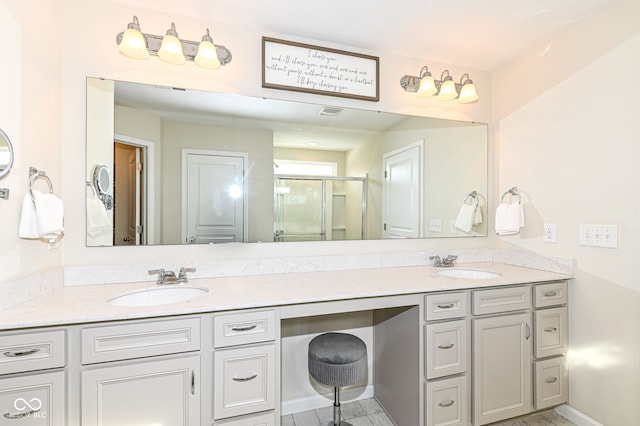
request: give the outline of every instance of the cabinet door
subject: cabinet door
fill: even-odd
[[[200,366],[200,357],[196,355],[177,358],[99,368],[82,372],[82,426],[116,426],[140,424],[145,425],[200,426],[200,392],[199,388]]]
[[[66,426],[65,409],[65,374],[62,370],[58,372],[15,376],[0,379],[0,424],[27,426]]]
[[[531,313],[521,313],[512,315],[475,319],[473,321],[473,362],[474,380],[473,385],[474,425],[481,425],[525,414],[531,411],[532,372],[531,361]]]

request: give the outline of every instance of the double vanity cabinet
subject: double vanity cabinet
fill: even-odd
[[[66,425],[176,425],[279,426],[281,410],[281,321],[347,312],[372,311],[374,368],[368,375],[380,404],[399,426],[482,425],[567,402],[567,279],[483,286],[449,278],[432,290],[349,298],[340,298],[222,310],[197,311],[117,320],[105,320],[8,329],[0,333],[0,424],[61,426]],[[305,370],[299,372],[301,380],[308,380]]]

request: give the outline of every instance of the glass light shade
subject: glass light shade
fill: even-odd
[[[458,94],[456,90],[455,83],[451,80],[445,80],[442,84],[438,95],[438,99],[443,100],[450,100],[456,98]]]
[[[136,29],[129,28],[124,31],[122,39],[119,45],[119,52],[124,55],[131,58],[144,60],[149,58],[149,54],[146,46],[146,42],[142,34]]]
[[[431,75],[427,75],[421,79],[417,93],[417,97],[424,97],[422,98],[433,96],[437,91],[434,79]]]
[[[459,97],[457,101],[460,103],[469,103],[474,102],[478,100],[478,96],[475,87],[472,83],[465,83],[461,89]]]
[[[167,34],[164,37],[160,48],[158,52],[158,56],[164,61],[171,64],[177,65],[181,65],[186,63],[186,61],[182,49],[182,45],[179,39],[175,36]]]
[[[206,69],[215,70],[220,68],[220,62],[217,55],[217,51],[215,45],[208,41],[204,40],[200,42],[197,53],[193,61],[199,66]]]

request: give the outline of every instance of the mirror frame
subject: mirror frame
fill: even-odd
[[[10,139],[2,129],[0,129],[0,141],[4,141],[8,147],[9,157],[9,161],[5,168],[0,169],[0,178],[8,174],[11,169],[13,165],[14,159],[14,151]]]

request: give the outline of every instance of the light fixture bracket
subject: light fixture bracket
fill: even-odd
[[[154,56],[158,56],[158,52],[160,48],[164,36],[144,33],[141,33],[145,40],[149,54]],[[179,39],[181,43],[184,56],[186,60],[193,61],[197,53],[200,42],[198,41],[194,41]],[[218,57],[221,65],[225,65],[231,62],[232,56],[230,51],[224,46],[215,44]],[[117,44],[119,45],[123,38],[124,32],[122,32],[117,35],[116,40]]]

